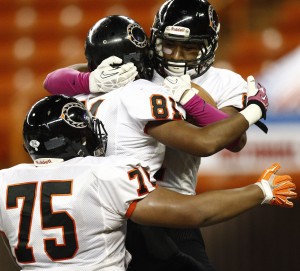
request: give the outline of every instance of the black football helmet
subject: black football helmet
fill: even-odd
[[[202,0],[169,0],[162,5],[156,15],[151,30],[150,44],[153,51],[156,71],[164,77],[171,75],[177,75],[190,74],[191,78],[195,78],[201,75],[207,71],[209,67],[213,64],[218,43],[220,25],[217,13],[209,2]],[[163,56],[162,40],[176,41],[180,42],[193,43],[199,45],[199,53],[195,60],[166,60]]]
[[[81,102],[74,98],[62,95],[52,95],[44,98],[35,103],[27,114],[23,127],[23,134],[24,146],[31,157],[35,164],[40,165],[51,163],[57,159],[61,160],[68,160],[75,157],[86,156],[90,155],[95,156],[103,156],[106,150],[107,134],[102,124],[98,119],[94,118]]]
[[[116,56],[122,59],[124,64],[129,62],[133,62],[137,69],[140,78],[151,80],[153,74],[153,70],[149,55],[149,39],[141,26],[134,20],[128,17],[117,15],[112,15],[104,18],[95,23],[93,27],[88,32],[85,43],[85,55],[88,62],[88,68],[92,71],[105,59],[111,56]]]

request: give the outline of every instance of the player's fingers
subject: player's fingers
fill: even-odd
[[[247,80],[248,86],[253,86],[254,85],[255,87],[255,80],[253,76],[251,75],[247,77]]]
[[[191,80],[190,75],[186,74],[185,74],[180,77],[183,81],[187,83],[191,83]]]
[[[119,83],[122,84],[122,86],[124,86],[133,81],[137,75],[139,73],[135,72],[137,73],[132,74],[132,76],[128,78],[127,76],[126,79],[123,80]]]
[[[283,189],[295,190],[296,188],[295,182],[294,184],[292,181],[286,181],[284,182],[283,182],[276,187],[276,188]]]
[[[282,190],[276,191],[276,194],[275,192],[276,197],[282,196],[283,197],[287,197],[291,199],[295,199],[297,197],[297,193],[289,189],[284,189]]]
[[[286,175],[276,175],[273,181],[274,186],[275,185],[285,182],[291,182],[293,181],[291,177],[292,176]]]
[[[253,96],[257,93],[257,89],[255,84],[255,80],[253,76],[251,75],[247,77],[247,83],[248,89],[248,93],[247,94],[249,98],[249,96]]]
[[[101,62],[100,66],[102,67],[106,66],[110,66],[116,64],[120,64],[122,63],[122,59],[118,57],[114,56],[110,56],[112,57],[109,57]]]
[[[274,163],[270,168],[271,172],[276,173],[280,168],[281,167],[279,163]]]
[[[280,164],[278,163],[274,163],[273,165],[265,170],[261,176],[261,179],[269,180],[272,175],[277,172],[280,168]],[[276,176],[275,177],[276,179]]]
[[[124,72],[119,74],[119,82],[126,80],[129,78],[132,79],[130,78],[135,78],[138,72],[137,71],[136,67],[132,67],[130,70],[124,71]]]
[[[137,69],[135,65],[131,62],[129,62],[127,63],[122,65],[121,68],[123,72],[126,72],[131,70],[135,70]]]
[[[270,205],[275,205],[286,208],[292,208],[294,206],[293,202],[289,201],[286,197],[282,196],[283,197],[279,196],[277,197],[270,202],[272,204]]]

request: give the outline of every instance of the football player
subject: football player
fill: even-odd
[[[200,0],[191,0],[188,4],[183,0],[171,0],[162,4],[155,16],[151,31],[150,41],[153,53],[154,73],[152,81],[158,84],[164,84],[177,98],[178,85],[182,84],[183,89],[191,88],[192,83],[203,87],[211,96],[219,109],[228,116],[233,115],[242,110],[247,99],[247,83],[240,75],[229,70],[212,67],[215,59],[215,53],[218,47],[220,24],[217,13],[209,2]],[[157,248],[162,246],[167,238],[185,257],[191,257],[194,261],[194,266],[202,265],[206,271],[214,271],[215,267],[211,263],[207,255],[203,238],[200,229],[174,229],[142,227],[134,224],[130,229],[135,229],[135,233],[140,231],[143,238],[137,239],[133,238],[127,238],[127,245],[132,254],[138,256],[133,258],[129,270],[138,270],[143,266],[149,266],[149,270],[164,270],[172,260],[174,253],[159,255]],[[183,194],[194,195],[199,173],[201,174],[201,158],[167,147],[163,167],[163,176],[158,184]],[[241,151],[248,141],[245,132],[239,140],[226,149],[235,152]],[[147,249],[151,246],[151,257],[143,252],[143,248]],[[178,77],[177,85],[167,78]],[[202,270],[195,266],[193,270]]]
[[[186,196],[164,188],[156,188],[149,178],[148,166],[143,162],[128,156],[119,156],[99,157],[105,154],[107,135],[102,123],[91,115],[81,102],[73,98],[61,95],[54,95],[40,100],[30,109],[24,121],[23,130],[24,146],[34,163],[30,164],[21,164],[0,171],[0,231],[8,246],[13,257],[22,270],[80,270],[91,271],[106,270],[125,271],[130,260],[130,256],[125,247],[126,223],[128,217],[137,223],[173,227],[197,227],[216,223],[220,220],[227,219],[261,203],[279,204],[288,207],[293,207],[289,199],[297,195],[292,191],[295,186],[290,176],[274,175],[279,168],[279,164],[275,164],[264,172],[256,183],[242,188],[204,193],[196,196]]]
[[[128,72],[134,79],[138,74],[138,78],[151,79],[151,64],[147,56],[147,38],[142,29],[136,22],[123,16],[110,16],[97,22],[89,32],[86,42],[86,55],[90,72],[80,72],[66,68],[55,71],[47,76],[44,86],[50,91],[55,92],[68,90],[66,94],[82,92],[106,92],[112,88],[124,83],[125,87],[98,97],[94,99],[88,98],[87,105],[91,111],[101,117],[111,137],[108,143],[108,155],[126,153],[141,158],[151,164],[151,178],[161,166],[164,153],[160,143],[167,145],[166,157],[163,168],[164,172],[155,176],[161,185],[185,194],[191,195],[195,194],[197,174],[201,156],[208,156],[228,146],[232,149],[240,150],[245,144],[245,132],[247,128],[239,124],[233,129],[232,122],[243,114],[248,121],[248,125],[258,121],[267,108],[267,100],[262,99],[265,95],[264,88],[255,88],[255,82],[249,80],[249,88],[256,90],[248,100],[255,99],[261,107],[252,104],[232,118],[199,130],[183,121],[167,121],[179,117],[178,112],[174,112],[175,103],[171,101],[176,97],[176,101],[180,102],[190,115],[199,120],[198,124],[207,124],[218,118],[223,119],[229,117],[223,113],[220,117],[209,105],[204,103],[195,93],[186,77],[178,77],[180,79],[173,81],[171,77],[164,82],[165,86],[171,89],[170,94],[160,87],[144,80],[128,84]],[[242,96],[245,90],[236,84],[237,91],[241,91],[240,96],[228,92],[227,98],[242,107]],[[204,247],[199,231],[193,230],[181,231],[183,235],[198,239],[204,252]],[[213,9],[205,1],[198,1],[206,13],[207,21]],[[186,68],[181,72],[185,76]],[[215,114],[217,118],[208,117]],[[181,83],[185,88],[180,87]],[[219,98],[224,98],[221,94]],[[189,152],[189,156],[184,152]]]

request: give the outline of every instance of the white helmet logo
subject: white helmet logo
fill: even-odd
[[[75,128],[83,128],[87,126],[87,124],[83,122],[78,122],[73,120],[71,114],[69,114],[69,110],[75,108],[79,108],[85,110],[84,106],[82,104],[73,102],[71,102],[66,104],[65,104],[63,108],[62,107],[62,112],[60,118],[64,120],[66,122],[71,126]]]
[[[140,25],[139,25],[135,23],[133,24],[129,24],[127,27],[127,31],[129,38],[129,39],[136,47],[143,48],[147,46],[147,39],[145,35],[143,41],[140,41],[135,38],[135,34],[134,32],[137,28],[139,32],[144,32]]]

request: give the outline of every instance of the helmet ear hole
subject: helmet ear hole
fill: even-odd
[[[42,164],[53,159],[68,160],[75,157],[93,155],[99,153],[99,149],[105,150],[100,154],[105,155],[107,133],[102,125],[103,130],[99,125],[94,125],[94,121],[91,115],[81,102],[74,98],[62,95],[53,95],[42,99],[32,106],[24,121],[23,130],[23,145],[25,149],[29,154],[34,162]]]
[[[189,0],[189,4],[187,5],[185,0],[169,0],[162,5],[155,16],[151,30],[150,43],[154,56],[154,63],[156,71],[164,77],[172,74],[173,70],[181,70],[188,74],[193,78],[200,76],[208,70],[213,63],[215,58],[215,54],[218,44],[220,25],[217,13],[209,2],[201,0]],[[162,39],[184,43],[186,42],[199,43],[200,50],[197,56],[193,59],[184,59],[180,61],[174,60],[168,60],[164,57],[162,49],[159,45]],[[185,65],[186,69],[179,69]]]

